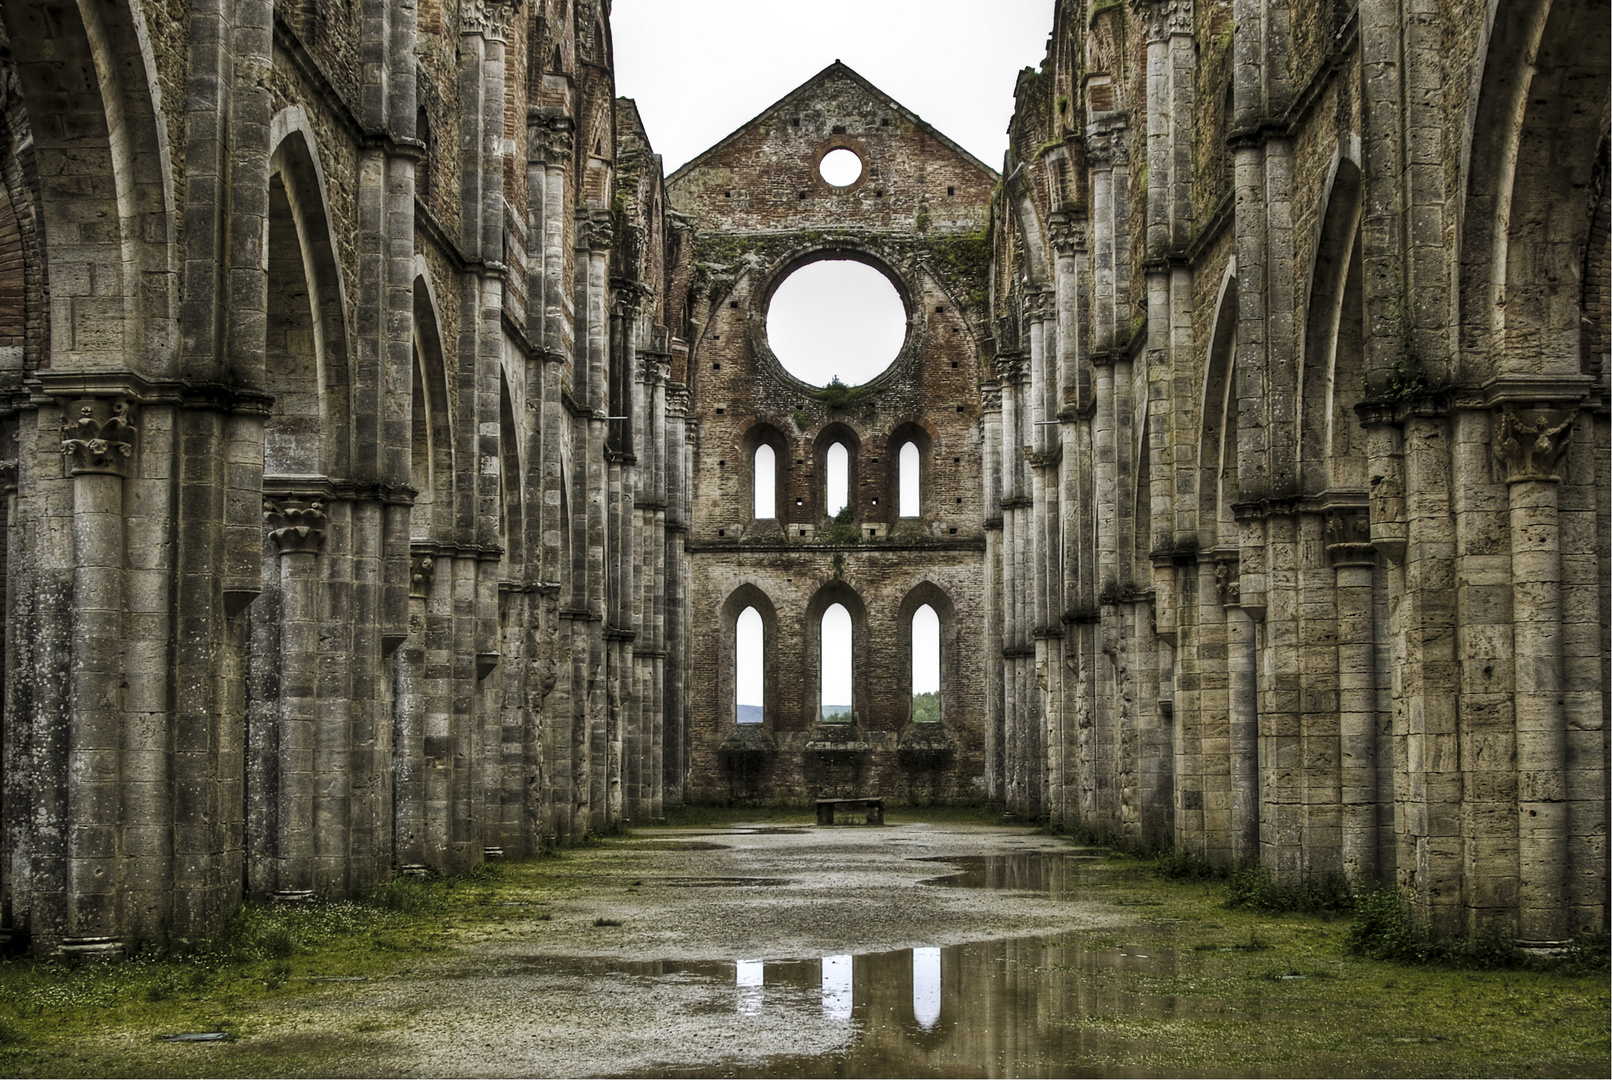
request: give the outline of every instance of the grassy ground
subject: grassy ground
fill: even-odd
[[[1178,961],[1167,974],[1077,965],[1049,977],[1083,980],[1091,1008],[1047,1022],[1081,1026],[1112,1055],[1108,1067],[1157,1075],[1407,1075],[1446,1076],[1605,1075],[1609,1051],[1607,974],[1413,967],[1349,955],[1347,918],[1272,914],[1226,908],[1224,883],[1164,880],[1148,860],[1112,857],[1082,892],[1137,914],[1134,929],[1080,934],[1085,952],[1173,950]],[[272,1033],[277,1042],[227,1058],[232,1075],[318,1073],[318,1057],[265,1019],[281,1003],[313,1001],[338,1011],[360,981],[427,975],[461,955],[461,945],[501,933],[500,924],[543,919],[553,903],[636,883],[619,881],[620,870],[662,847],[658,840],[625,836],[553,858],[502,864],[460,879],[401,880],[363,903],[313,903],[299,908],[244,906],[218,948],[187,957],[146,955],[119,965],[78,967],[16,959],[0,962],[0,1075],[171,1075],[214,1072],[224,1060],[161,1041],[166,1034],[221,1031],[240,1041]],[[780,827],[810,824],[810,810],[682,810],[670,824],[696,827],[749,823]],[[891,819],[994,823],[1000,818],[987,808],[892,810]],[[354,1044],[384,1036],[385,1023],[356,1017],[347,1029]],[[1168,1008],[1122,1006],[1140,998],[1168,1002]]]
[[[1434,965],[1408,966],[1349,955],[1349,918],[1272,914],[1226,908],[1224,883],[1161,880],[1148,861],[1115,857],[1110,882],[1095,888],[1096,896],[1139,910],[1137,930],[1084,942],[1087,947],[1139,951],[1163,947],[1175,949],[1179,964],[1167,975],[1099,970],[1086,973],[1100,1002],[1104,982],[1115,995],[1145,995],[1170,1001],[1172,1016],[1141,1019],[1133,1012],[1097,1010],[1065,1021],[1118,1039],[1139,1051],[1112,1063],[1156,1075],[1237,1075],[1598,1076],[1606,1074],[1609,1052],[1608,1011],[1612,1004],[1605,971],[1578,974],[1543,970],[1474,970]]]

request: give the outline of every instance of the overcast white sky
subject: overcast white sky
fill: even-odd
[[[1022,67],[1039,65],[1052,24],[1053,0],[614,0],[612,25],[618,94],[636,99],[654,149],[662,155],[668,175],[838,58],[994,169],[1001,167],[1016,75]]]

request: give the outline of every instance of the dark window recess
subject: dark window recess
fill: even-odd
[[[960,413],[964,412],[964,406],[960,405],[956,409],[957,412]]]
[[[951,368],[955,369],[959,367],[959,363],[956,361],[951,362]],[[955,334],[955,329],[954,332]]]
[[[880,125],[882,127],[890,127],[890,118],[881,118]]]
[[[725,537],[725,529],[718,529],[718,537]]]
[[[791,122],[792,126],[797,127],[797,128],[801,126],[801,120],[798,116],[793,118]]]
[[[720,370],[721,367],[720,362],[713,362],[712,367],[713,370]]]
[[[877,534],[875,529],[868,529],[870,539],[875,538]]]
[[[954,460],[954,464],[959,464],[960,462],[960,457],[954,457],[953,462]]]
[[[884,193],[883,189],[876,189],[874,193],[875,198],[884,198]]]
[[[722,415],[725,413],[725,409],[720,407],[715,410],[717,415]],[[958,410],[961,411],[961,408]]]
[[[730,199],[732,198],[732,192],[733,191],[729,190],[724,192],[724,197]]]
[[[955,193],[954,186],[948,186],[945,193],[949,196],[953,196]]]
[[[832,133],[837,134],[844,134],[848,131],[845,125],[834,125],[832,129]]]
[[[960,497],[956,499],[956,503],[960,505],[964,501]]]
[[[803,498],[796,498],[796,506],[803,506]]]
[[[798,535],[802,537],[806,536],[806,530],[803,528],[799,530]]]
[[[736,309],[739,307],[739,303],[736,301],[730,301],[729,308],[732,309]]]
[[[725,466],[725,460],[719,460],[717,463],[719,467]]]
[[[798,200],[804,201],[808,196],[807,192],[802,191],[798,193]]]
[[[952,535],[957,535],[957,528],[950,528],[948,532]]]
[[[876,497],[871,500],[872,505],[877,506],[878,504],[878,500]]]
[[[936,310],[935,308],[937,314],[943,314],[946,310],[944,305],[937,305]]]
[[[797,458],[797,464],[804,464],[804,459],[802,458]]]

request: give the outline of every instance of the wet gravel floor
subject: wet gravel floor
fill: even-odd
[[[319,1059],[321,1072],[334,1076],[612,1076],[735,1066],[753,1068],[770,1056],[797,1058],[834,1053],[855,1037],[855,1027],[825,1015],[820,995],[807,985],[770,987],[765,1011],[735,1010],[733,980],[694,973],[699,964],[759,957],[813,962],[819,957],[1042,935],[1134,921],[1134,912],[1040,894],[924,884],[956,871],[951,859],[1040,851],[1070,853],[1068,843],[1012,828],[939,824],[783,829],[642,829],[631,844],[566,856],[596,863],[567,894],[532,904],[530,918],[516,900],[506,920],[461,932],[456,955],[406,976],[354,987],[337,1000],[290,1002],[261,1014],[262,1027],[236,1047]]]

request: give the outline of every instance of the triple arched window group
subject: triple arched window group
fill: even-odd
[[[854,625],[848,607],[836,601],[824,609],[819,626],[820,658],[816,721],[823,723],[849,723],[855,719],[854,652]],[[909,718],[914,722],[939,722],[941,718],[941,621],[934,607],[925,602],[911,614],[909,662],[911,700]],[[745,607],[734,622],[735,650],[734,721],[740,724],[761,724],[765,714],[766,626],[760,611],[754,605]]]
[[[817,494],[822,500],[822,517],[832,518],[852,503],[855,445],[853,439],[829,432],[818,441],[822,488]],[[915,518],[923,515],[923,446],[927,441],[918,435],[904,436],[899,434],[893,444],[896,467],[895,497],[898,517]],[[756,440],[751,462],[753,502],[752,518],[759,521],[779,518],[778,505],[780,498],[779,449],[774,440],[764,436]],[[875,495],[870,510],[876,509],[879,497]]]

